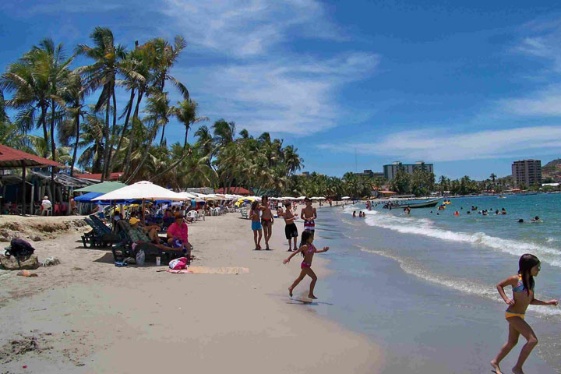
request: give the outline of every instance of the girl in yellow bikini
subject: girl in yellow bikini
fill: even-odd
[[[514,347],[517,343],[521,334],[527,341],[521,351],[517,362],[512,369],[512,373],[517,374],[523,374],[522,366],[538,342],[537,338],[533,330],[525,320],[525,313],[529,305],[558,305],[558,300],[542,301],[534,298],[534,277],[537,276],[541,268],[540,261],[536,256],[529,254],[523,254],[519,260],[519,269],[518,274],[510,277],[497,284],[497,290],[502,298],[508,306],[504,316],[509,324],[509,334],[507,342],[503,346],[495,358],[491,361],[492,371],[498,374],[502,374],[499,364]],[[505,294],[504,287],[512,285],[513,295],[512,299]]]

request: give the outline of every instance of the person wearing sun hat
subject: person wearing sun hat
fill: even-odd
[[[188,227],[184,219],[184,215],[178,211],[174,216],[175,220],[168,228],[167,232],[168,244],[173,248],[181,249],[184,253],[188,259],[190,259],[192,247],[188,241]]]
[[[132,226],[136,224],[143,229],[145,233],[147,233],[151,241],[152,242],[156,244],[160,244],[160,239],[157,233],[161,230],[159,225],[145,225],[137,216],[137,212],[133,212],[131,213],[131,217],[129,220],[129,224]]]

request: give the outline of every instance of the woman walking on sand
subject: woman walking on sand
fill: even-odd
[[[251,225],[253,233],[255,246],[255,250],[261,250],[260,242],[262,238],[262,226],[260,220],[260,208],[259,203],[257,200],[252,203],[251,208],[250,215],[251,221]]]
[[[288,289],[290,297],[292,297],[294,288],[304,279],[306,275],[312,278],[308,296],[311,299],[318,299],[314,294],[314,290],[317,280],[317,276],[311,268],[313,257],[315,253],[327,252],[330,247],[325,247],[321,250],[317,250],[313,243],[314,237],[314,233],[310,231],[304,231],[302,234],[300,248],[290,255],[290,256],[282,262],[286,264],[298,253],[302,253],[304,258],[301,264],[301,272],[298,277]]]
[[[509,305],[504,316],[509,324],[509,333],[507,342],[503,346],[495,358],[491,361],[492,371],[498,374],[502,374],[499,364],[514,347],[517,344],[520,334],[527,340],[521,351],[517,362],[512,369],[512,373],[517,374],[523,374],[522,366],[538,342],[537,338],[533,330],[525,320],[525,313],[529,305],[559,305],[557,300],[542,301],[534,298],[534,277],[538,275],[541,268],[540,261],[536,256],[529,254],[525,254],[520,257],[518,274],[505,279],[496,285],[497,289],[504,302]],[[508,298],[503,288],[507,286],[512,286],[513,294],[512,299]]]
[[[270,208],[269,203],[268,196],[262,196],[262,208],[261,221],[264,233],[264,238],[266,246],[266,250],[270,250],[269,244],[269,240],[272,235],[272,227],[274,220],[272,212]]]

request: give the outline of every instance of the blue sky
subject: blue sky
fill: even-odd
[[[199,114],[210,118],[209,126],[219,118],[235,122],[238,131],[245,128],[255,137],[266,131],[296,147],[304,160],[305,170],[341,177],[346,171],[382,170],[382,165],[398,160],[409,164],[420,160],[434,164],[435,176],[485,178],[494,173],[501,177],[509,175],[512,161],[527,158],[541,159],[543,164],[561,156],[561,8],[556,1],[455,1],[405,0],[383,1],[252,0],[246,1],[180,0],[70,1],[6,0],[0,4],[0,69],[4,69],[43,38],[48,37],[65,46],[69,54],[77,44],[90,44],[89,35],[95,26],[111,27],[118,43],[132,49],[135,39],[142,43],[155,36],[170,40],[181,34],[189,43],[172,73],[188,86],[193,99],[199,103]],[[183,138],[181,127],[173,124],[165,131],[170,141]],[[171,89],[173,103],[180,98]]]

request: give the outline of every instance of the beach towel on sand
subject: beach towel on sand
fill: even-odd
[[[190,266],[188,270],[187,269],[179,270],[166,269],[167,272],[175,274],[222,274],[227,275],[225,274],[233,275],[244,274],[249,273],[249,269],[244,267],[217,267],[195,266]]]
[[[165,270],[169,273],[176,274],[182,274],[193,273],[190,270],[186,269],[172,270],[174,269],[167,269]]]

